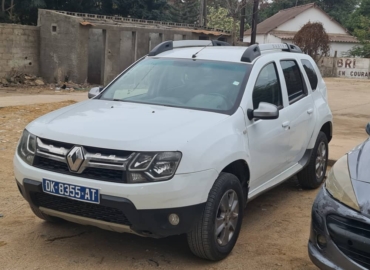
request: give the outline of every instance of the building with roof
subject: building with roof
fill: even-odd
[[[279,11],[279,12],[257,25],[257,30],[256,43],[271,43],[292,42],[295,35],[303,26],[309,22],[321,22],[329,36],[330,42],[330,56],[334,56],[337,51],[337,57],[345,56],[346,52],[351,49],[360,42],[354,37],[350,35],[346,29],[315,4],[311,3],[306,5],[299,6]],[[250,42],[251,36],[251,31],[250,29],[244,33],[244,42]]]

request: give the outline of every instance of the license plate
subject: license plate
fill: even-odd
[[[81,201],[98,204],[100,203],[100,197],[99,190],[94,188],[87,187],[69,184],[63,183],[56,181],[45,179],[43,179],[42,186],[44,192],[58,196],[65,197]]]

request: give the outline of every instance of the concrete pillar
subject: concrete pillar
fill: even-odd
[[[83,83],[87,82],[88,76],[88,70],[89,48],[89,33],[90,27],[88,26],[84,26],[80,25],[78,40],[79,43],[78,46],[77,65],[77,70],[75,70],[76,74],[76,78],[75,81],[79,83]]]
[[[114,30],[108,29],[110,30],[106,30],[105,46],[104,79],[104,85],[108,84],[111,81],[119,74],[121,70],[120,67],[120,54],[121,34],[119,30]]]
[[[140,30],[136,32],[136,58],[137,60],[149,53],[149,34],[148,32],[140,31]]]
[[[162,33],[150,33],[149,36],[149,50],[151,50],[159,44],[162,43]]]
[[[102,83],[101,79],[102,75],[102,59],[104,54],[103,35],[103,30],[101,29],[91,29],[89,33],[89,38],[88,73],[88,83],[96,84],[100,84]]]
[[[136,37],[136,33],[131,31],[122,31],[121,34],[120,55],[120,67],[121,71],[125,70],[128,67],[135,61],[135,49]]]

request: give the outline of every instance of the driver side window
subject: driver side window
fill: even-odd
[[[258,108],[260,102],[265,102],[276,105],[278,108],[282,108],[283,104],[281,88],[275,63],[270,63],[263,68],[260,73],[257,79],[253,92],[253,103],[254,109]]]

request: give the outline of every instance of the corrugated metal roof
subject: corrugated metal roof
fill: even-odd
[[[283,10],[280,11],[271,17],[265,20],[257,25],[257,34],[266,34],[277,28],[279,26],[288,21],[292,19],[303,12],[315,6],[315,5],[316,4],[312,3],[311,4],[303,5]],[[245,32],[245,35],[251,35],[251,29],[250,29]]]
[[[328,35],[331,42],[335,42],[352,43],[359,43],[359,41],[355,37],[348,34],[331,34],[329,33]],[[297,32],[283,31],[273,31],[269,33],[275,36],[284,40],[293,40],[294,37]]]

